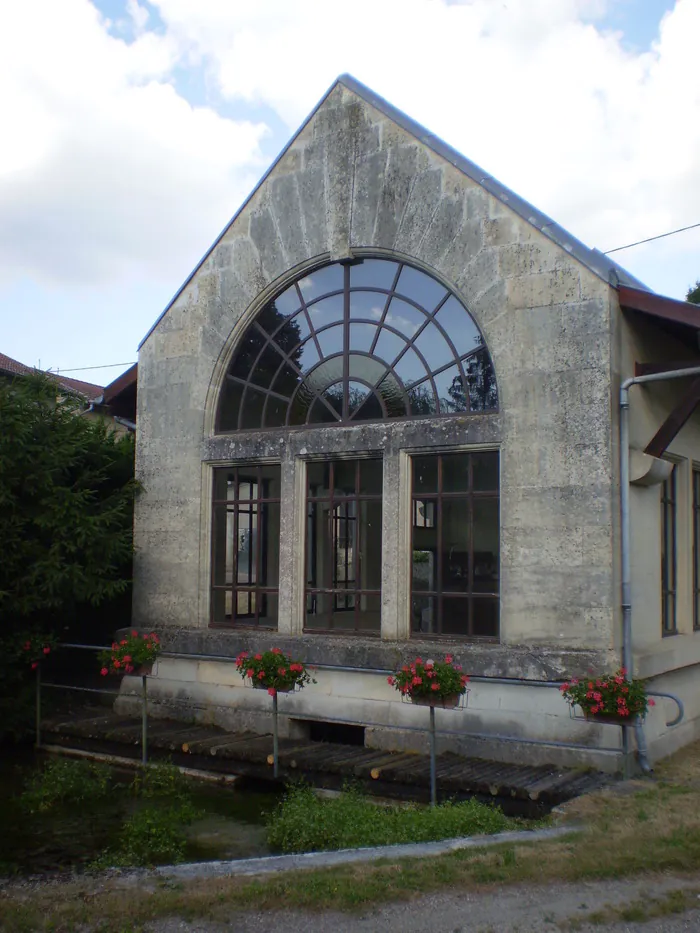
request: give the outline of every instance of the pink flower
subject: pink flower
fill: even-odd
[[[281,676],[285,676],[287,672],[286,669],[287,668],[281,667],[279,668],[278,669],[278,674]]]
[[[247,676],[252,679],[254,676],[255,672],[253,668],[249,668],[246,672],[246,676]]]
[[[438,683],[434,682],[431,685],[431,690],[436,691],[438,691],[440,688]]]
[[[115,659],[114,658],[113,663],[114,668],[118,668],[117,669],[121,667],[121,664],[119,660]]]
[[[265,672],[261,670],[256,677],[260,680],[264,679],[265,677]]]
[[[395,681],[393,677],[392,676],[388,676],[390,677],[387,677],[387,683],[392,686],[395,684]]]
[[[412,683],[414,686],[422,684],[422,679],[420,676],[416,676],[412,679]]]
[[[48,655],[49,654],[51,650],[49,646],[45,646],[43,649],[43,653],[44,655]]]
[[[267,692],[268,692],[269,695],[274,697],[275,696],[277,692],[275,688],[274,687],[270,687]]]
[[[31,665],[31,669],[34,670],[38,667],[38,662],[33,662]]]
[[[130,674],[134,669],[133,665],[129,664],[128,663],[125,667],[125,670],[127,674]]]
[[[653,698],[649,698],[648,703],[649,706],[652,707],[656,705],[654,700]]]
[[[123,661],[126,663],[132,662],[131,661],[132,659],[130,655],[126,655],[123,657]]]
[[[254,656],[254,660],[259,661],[263,660],[262,659],[262,655],[261,654],[257,654]]]
[[[271,650],[273,654],[282,654],[282,653],[281,649],[277,648],[272,648]]]
[[[453,660],[453,656],[449,654],[448,653],[445,657],[445,663],[450,664],[451,664]]]
[[[132,637],[137,637],[138,634],[136,630],[132,630],[131,633]]]
[[[105,667],[103,667],[100,672],[102,676],[107,676],[108,674],[108,669]]]

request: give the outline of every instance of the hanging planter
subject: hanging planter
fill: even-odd
[[[409,664],[403,665],[401,669],[386,679],[393,687],[405,698],[417,705],[447,708],[456,708],[467,693],[468,677],[463,673],[460,665],[453,664],[452,655],[446,655],[445,660],[436,662],[430,659],[424,661],[419,657]]]
[[[122,675],[145,676],[152,674],[154,664],[161,650],[158,636],[154,633],[140,635],[133,629],[130,634],[118,642],[113,643],[111,649],[101,652],[99,658],[101,665],[100,673],[104,676],[111,674]]]
[[[241,652],[237,657],[235,663],[238,671],[244,679],[248,679],[253,687],[257,689],[265,689],[271,696],[275,696],[279,693],[288,693],[302,688],[311,682],[315,682],[302,662],[294,661],[283,653],[278,647],[262,653],[257,653],[251,656],[248,652]]]
[[[580,679],[575,678],[561,685],[559,689],[571,708],[578,707],[582,710],[584,718],[589,722],[608,723],[619,725],[632,725],[638,717],[644,717],[648,708],[655,705],[655,701],[647,696],[644,681],[636,679],[628,679],[626,668],[619,668],[616,673]]]

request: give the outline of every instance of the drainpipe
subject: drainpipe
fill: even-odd
[[[663,372],[625,379],[620,388],[620,472],[621,494],[621,548],[622,592],[622,660],[629,677],[633,676],[631,576],[630,551],[630,485],[629,481],[630,463],[629,430],[629,389],[634,385],[700,375],[700,365],[686,369]],[[635,727],[639,763],[644,773],[650,773],[652,769],[647,757],[647,746],[641,721],[637,720]]]

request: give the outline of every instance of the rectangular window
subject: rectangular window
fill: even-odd
[[[693,626],[695,630],[700,630],[700,470],[694,469],[692,474],[693,484]]]
[[[277,625],[280,509],[280,465],[252,465],[214,470],[212,574],[212,623],[273,627]]]
[[[499,452],[473,452],[414,457],[412,461],[412,573],[411,602],[412,630],[415,634],[497,638],[499,633]]]
[[[357,460],[313,461],[307,464],[306,604],[305,629],[314,631],[380,633],[382,541],[382,459],[355,459]]]
[[[671,635],[677,633],[676,622],[676,603],[677,573],[676,550],[676,466],[674,465],[670,475],[661,486],[661,559],[662,635]]]

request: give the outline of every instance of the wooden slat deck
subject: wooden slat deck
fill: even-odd
[[[358,780],[369,793],[406,799],[426,800],[429,793],[429,760],[427,755],[289,738],[279,740],[279,772],[281,781],[304,777],[315,786],[339,789],[349,778]],[[509,810],[526,815],[537,815],[564,801],[601,786],[608,779],[599,773],[568,770],[551,765],[534,766],[512,764],[476,758],[463,758],[450,751],[438,756],[436,764],[439,795],[443,798],[465,799],[472,796],[495,800]],[[272,736],[245,732],[231,733],[213,726],[188,725],[169,720],[150,720],[148,726],[148,749],[150,759],[168,759],[197,769],[238,774],[254,780],[272,780],[272,768],[268,760],[272,752]],[[44,743],[140,758],[141,721],[106,712],[102,708],[82,711],[71,718],[57,716],[42,723]]]

